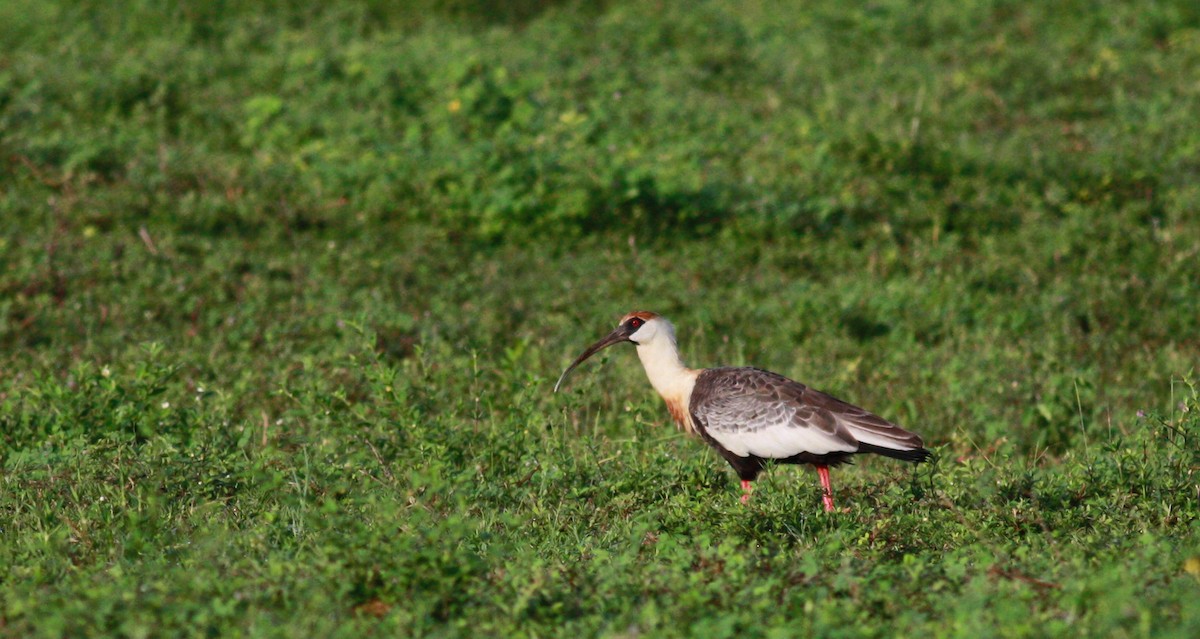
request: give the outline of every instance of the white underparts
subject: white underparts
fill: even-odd
[[[830,433],[813,428],[799,428],[789,423],[770,424],[755,430],[733,433],[726,431],[709,431],[710,435],[730,452],[741,457],[746,457],[752,455],[768,459],[785,459],[801,453],[820,455],[836,452],[854,452],[858,450],[857,442],[848,442]]]

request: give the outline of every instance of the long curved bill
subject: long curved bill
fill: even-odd
[[[607,336],[590,346],[565,369],[556,383],[553,392],[557,392],[560,386],[568,373],[581,363],[599,351],[609,346],[629,340],[629,334],[625,326],[620,326]]]

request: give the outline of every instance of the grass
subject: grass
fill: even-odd
[[[740,3],[431,3],[257,3],[182,9],[139,1],[116,13],[100,2],[16,2],[0,6],[0,559],[0,636],[566,636],[1194,636],[1200,633],[1200,401],[1193,380],[1200,344],[1199,128],[1200,11],[1186,1],[1119,6],[1082,0],[1045,8],[1010,2]],[[633,308],[653,309],[674,319],[690,365],[753,364],[792,376],[893,418],[924,435],[939,461],[917,468],[870,458],[833,475],[843,513],[824,515],[813,474],[787,467],[768,473],[745,508],[732,472],[701,443],[675,432],[630,352],[614,349],[573,374],[565,393],[549,393],[563,365]]]

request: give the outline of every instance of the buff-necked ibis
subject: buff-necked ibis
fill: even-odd
[[[848,461],[853,454],[872,453],[909,462],[924,462],[931,457],[920,436],[865,410],[773,372],[749,367],[725,367],[695,370],[686,367],[679,356],[673,324],[653,312],[640,311],[627,314],[610,334],[590,346],[564,370],[554,388],[555,393],[568,373],[598,351],[620,342],[633,342],[652,386],[662,396],[675,422],[686,432],[698,434],[731,465],[741,478],[743,504],[749,500],[751,484],[769,461],[788,464],[810,464],[816,467],[823,489],[824,509],[833,511],[833,497],[828,468]]]

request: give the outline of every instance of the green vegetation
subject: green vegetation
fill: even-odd
[[[990,0],[645,3],[443,2],[183,3],[7,0],[0,11],[0,636],[704,636],[1200,636],[1200,395],[1192,383],[1200,342],[1200,3],[1181,1],[1031,3]],[[562,366],[630,309],[653,309],[675,320],[690,365],[751,364],[776,370],[870,408],[923,434],[940,459],[920,468],[872,458],[833,475],[843,513],[823,514],[815,475],[798,468],[774,469],[743,508],[733,473],[700,442],[676,433],[629,349],[613,349],[575,372],[563,394],[549,392]]]

